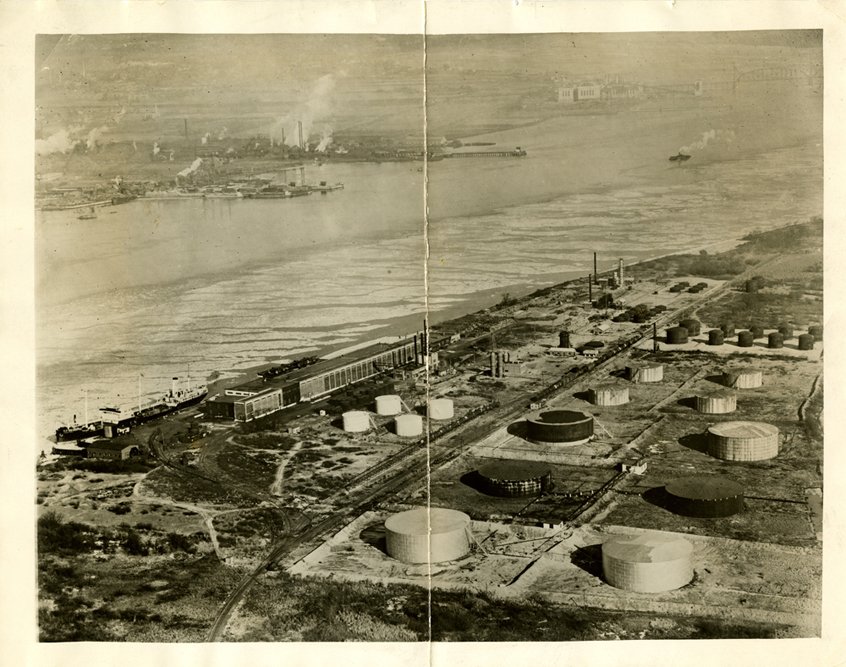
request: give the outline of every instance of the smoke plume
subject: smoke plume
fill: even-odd
[[[71,138],[71,133],[67,130],[63,129],[55,133],[46,139],[37,139],[35,142],[35,151],[37,155],[48,155],[54,153],[67,153],[74,149],[80,142]]]
[[[100,127],[92,129],[88,134],[86,140],[86,150],[92,150],[98,146],[101,135],[105,132],[109,130],[109,127],[104,125]]]
[[[299,146],[299,134],[298,121],[302,123],[302,129],[303,141],[306,147],[315,122],[325,119],[330,113],[332,106],[332,96],[335,86],[335,80],[332,74],[321,76],[314,84],[307,100],[288,114],[278,117],[275,123],[271,126],[269,134],[275,142],[291,146]],[[325,150],[331,143],[332,128],[327,128],[322,135],[321,143],[324,147],[317,150]]]
[[[332,144],[333,138],[332,129],[327,127],[323,132],[319,143],[316,148],[316,152],[325,152],[328,147]]]
[[[712,142],[717,141],[730,143],[734,140],[735,134],[733,130],[716,130],[712,129],[703,133],[699,140],[689,145],[680,148],[678,152],[685,153],[690,153],[699,150],[703,150]]]

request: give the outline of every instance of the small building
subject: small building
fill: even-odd
[[[260,417],[267,415],[282,409],[283,405],[282,394],[282,388],[270,388],[263,391],[246,395],[242,391],[237,395],[232,395],[228,389],[223,395],[217,395],[206,401],[206,411],[209,417],[232,420],[242,422],[248,422]]]
[[[585,83],[577,86],[575,90],[575,101],[584,101],[599,100],[601,97],[601,86],[596,83]]]
[[[570,347],[551,347],[547,349],[547,353],[554,356],[571,357],[577,355],[577,349]]]
[[[92,458],[119,460],[126,460],[131,457],[140,455],[140,450],[134,442],[125,440],[115,439],[117,440],[99,440],[91,443],[87,448],[87,457]]]
[[[564,86],[558,88],[558,102],[564,104],[573,104],[576,100],[576,89],[571,86]]]

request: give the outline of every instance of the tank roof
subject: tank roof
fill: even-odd
[[[741,485],[725,477],[714,475],[700,475],[676,479],[666,485],[667,492],[675,496],[695,500],[714,500],[739,496],[743,494],[743,489]]]
[[[385,522],[385,528],[395,533],[421,535],[429,532],[433,534],[448,533],[469,526],[471,519],[466,513],[455,510],[433,507],[419,507],[390,516]]]
[[[672,561],[692,555],[693,548],[689,541],[675,535],[656,532],[648,532],[635,535],[616,536],[603,543],[602,548],[603,554],[619,560],[623,560],[631,562],[654,563]]]
[[[541,463],[528,461],[497,461],[481,466],[478,470],[479,474],[489,479],[516,481],[521,481],[533,479],[544,476],[551,473],[551,469],[549,465]]]
[[[552,410],[539,413],[533,420],[539,422],[549,424],[553,424],[574,423],[588,420],[593,418],[591,416],[581,412],[568,410]]]
[[[729,421],[712,425],[707,430],[714,435],[733,438],[752,438],[770,436],[778,434],[778,428],[772,425],[763,422],[741,421]]]

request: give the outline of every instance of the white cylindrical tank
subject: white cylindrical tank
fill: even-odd
[[[395,428],[397,436],[406,437],[413,437],[420,436],[423,431],[423,419],[420,415],[412,414],[402,414],[395,417]]]
[[[439,420],[443,420],[452,419],[454,416],[454,405],[452,399],[446,398],[434,398],[429,401],[428,408],[428,415],[430,419]]]
[[[626,375],[632,382],[639,383],[644,383],[661,382],[663,379],[663,373],[664,369],[663,364],[657,363],[645,363],[626,367]]]
[[[678,536],[656,531],[652,531],[633,535],[614,536],[602,544],[602,561],[604,577],[610,585],[629,591],[651,593],[673,590],[688,584],[693,579],[693,566],[692,562],[693,548],[690,542]]]
[[[708,428],[709,450],[712,456],[725,460],[736,461],[754,461],[770,459],[778,456],[779,446],[779,431],[777,427],[766,423],[746,421],[732,421],[716,424]]]
[[[613,384],[606,384],[592,388],[589,393],[591,403],[598,406],[615,406],[625,404],[629,402],[629,386]]]
[[[406,563],[435,563],[459,559],[469,554],[471,521],[469,516],[459,511],[434,507],[419,507],[390,516],[385,522],[386,542],[387,552],[389,556]]]
[[[696,396],[696,408],[700,413],[709,414],[724,414],[736,411],[736,395],[730,392],[724,391],[717,392]]]
[[[397,415],[402,412],[402,401],[399,395],[382,395],[376,397],[375,402],[377,415],[388,416]]]
[[[349,411],[343,413],[342,417],[343,421],[343,428],[345,432],[363,432],[369,430],[370,426],[370,417],[368,413],[363,411]]]
[[[722,381],[725,386],[737,389],[757,388],[762,386],[763,382],[762,371],[750,369],[727,370],[723,372]]]

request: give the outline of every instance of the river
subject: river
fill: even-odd
[[[667,161],[668,155],[709,127],[693,114],[677,114],[670,122],[655,115],[634,119],[640,131],[612,117],[554,119],[540,125],[487,135],[500,148],[525,147],[527,158],[432,161],[424,174],[420,162],[371,164],[331,163],[307,168],[309,181],[344,182],[345,190],[288,200],[142,200],[98,210],[96,220],[78,220],[74,211],[38,212],[36,219],[37,402],[39,449],[60,421],[83,416],[83,392],[88,391],[91,419],[104,402],[135,404],[139,384],[147,398],[166,389],[174,376],[196,380],[236,374],[242,369],[394,332],[400,318],[405,328],[425,312],[424,255],[429,243],[428,288],[433,310],[472,311],[492,289],[517,293],[589,272],[594,249],[608,268],[620,257],[629,262],[673,251],[700,248],[759,229],[768,228],[822,214],[822,150],[814,135],[781,133],[777,140],[749,146],[731,132],[682,166]],[[424,176],[428,176],[429,228],[424,238]]]

